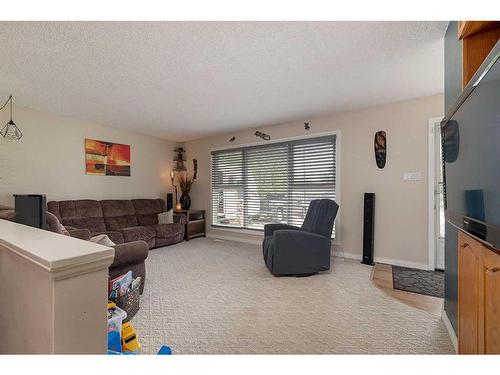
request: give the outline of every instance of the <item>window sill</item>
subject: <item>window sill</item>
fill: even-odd
[[[248,229],[234,228],[221,226],[217,226],[211,225],[210,228],[211,230],[220,231],[239,234],[245,234],[253,236],[262,238],[264,235],[264,231],[259,229]],[[338,240],[334,239],[333,241],[332,239],[332,245],[339,246],[341,246],[341,242]]]

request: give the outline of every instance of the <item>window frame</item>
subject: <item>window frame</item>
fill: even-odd
[[[216,147],[209,149],[210,156],[209,175],[209,191],[210,201],[208,209],[208,215],[211,230],[224,231],[235,233],[257,235],[263,235],[263,229],[242,228],[238,228],[227,226],[213,224],[213,209],[212,205],[213,183],[212,169],[213,163],[213,157],[212,152],[243,148],[292,141],[297,141],[318,138],[328,136],[335,136],[335,161],[336,201],[339,206],[339,210],[336,217],[336,234],[335,238],[332,242],[333,245],[341,245],[342,228],[341,223],[341,182],[340,178],[341,174],[341,130],[334,130],[336,131],[313,133],[313,134],[289,137],[273,139],[269,141],[261,142],[257,142]]]

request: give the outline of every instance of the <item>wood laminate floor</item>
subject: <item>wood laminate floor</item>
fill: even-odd
[[[443,308],[443,299],[436,297],[413,293],[400,290],[393,289],[392,269],[392,265],[382,264],[376,264],[373,269],[372,275],[371,277],[374,284],[385,293],[402,302],[408,305],[428,312],[440,316]]]

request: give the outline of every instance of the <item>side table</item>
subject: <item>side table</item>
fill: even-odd
[[[186,216],[187,222],[185,228],[185,240],[188,241],[192,238],[200,237],[201,236],[206,237],[206,231],[205,210],[199,210],[192,209],[188,210],[173,211],[178,214],[182,214]]]

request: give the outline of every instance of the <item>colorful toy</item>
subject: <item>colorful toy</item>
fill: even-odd
[[[160,355],[171,355],[172,353],[171,348],[165,345],[161,347],[157,354]]]
[[[120,353],[122,349],[121,341],[120,336],[120,332],[116,331],[112,331],[108,332],[108,351],[116,352]]]
[[[138,353],[141,347],[136,336],[135,330],[130,322],[122,324],[122,337],[121,339],[123,352],[131,352]]]

